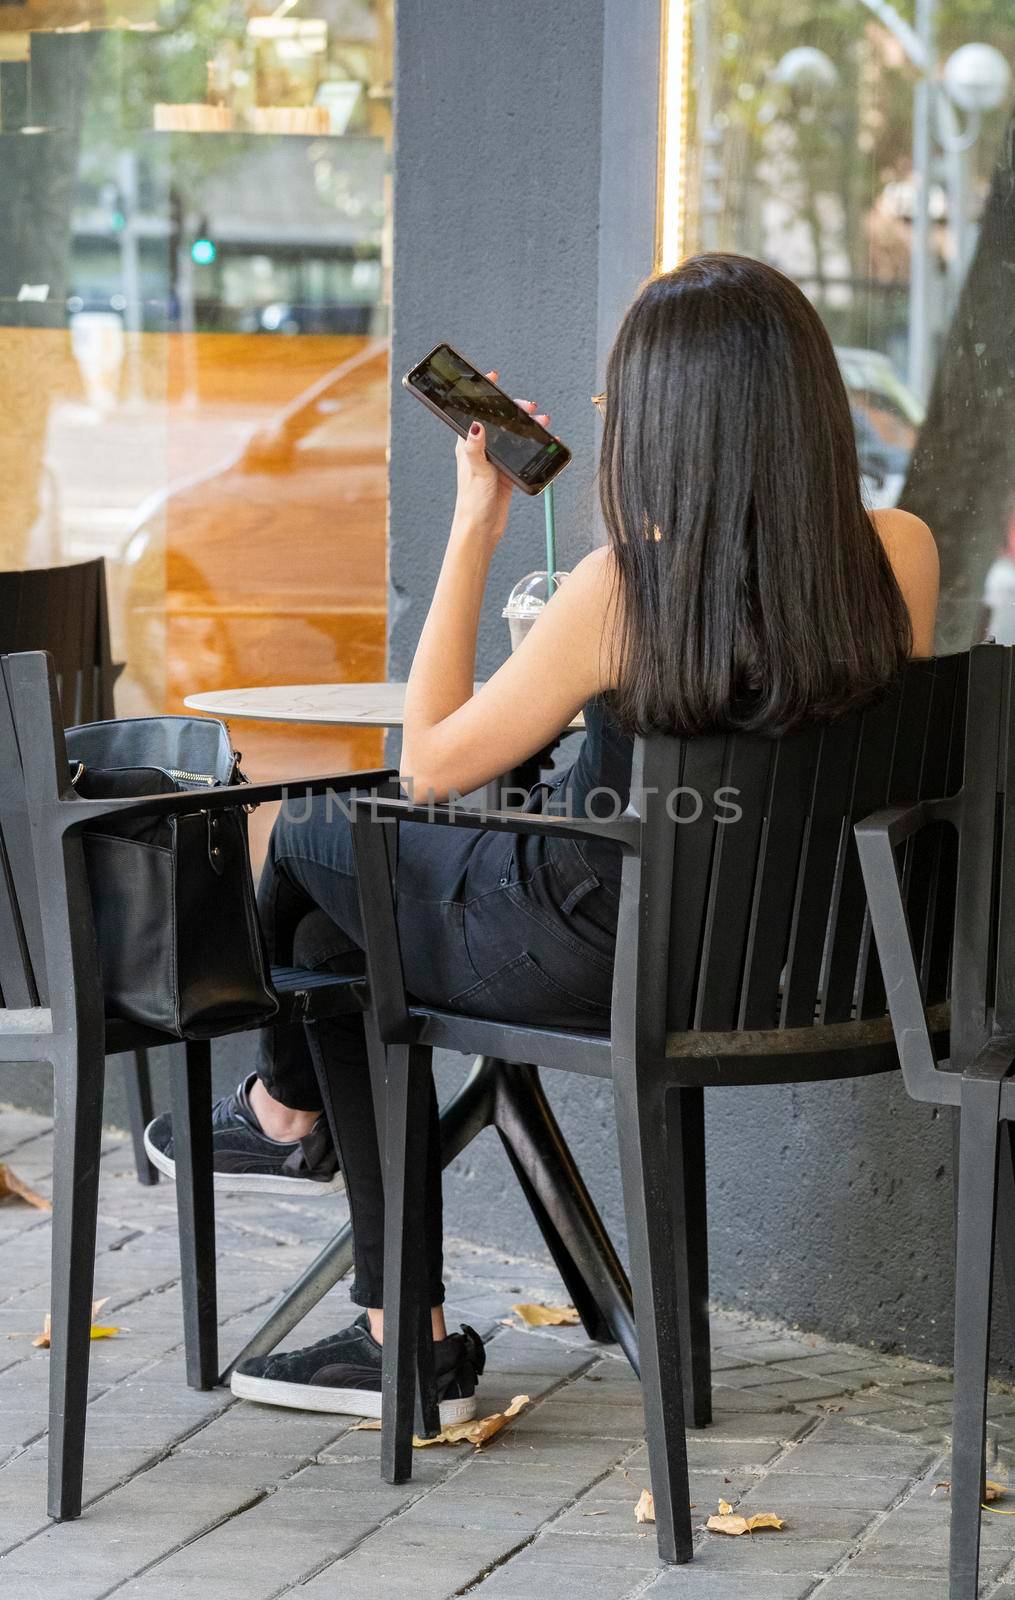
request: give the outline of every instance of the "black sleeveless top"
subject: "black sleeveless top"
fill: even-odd
[[[596,697],[584,707],[585,737],[575,762],[560,778],[547,799],[545,810],[573,816],[616,818],[629,803],[634,740],[617,726],[605,697]],[[613,841],[588,839],[581,842],[582,851],[603,881],[615,889],[619,889],[621,862],[620,849]]]

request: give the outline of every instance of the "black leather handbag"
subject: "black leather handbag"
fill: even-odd
[[[67,730],[66,740],[75,790],[84,798],[131,798],[177,792],[193,792],[194,806],[177,815],[102,821],[83,836],[107,1012],[182,1039],[197,1039],[269,1023],[279,1004],[270,980],[256,908],[248,848],[246,817],[239,791],[236,808],[201,808],[201,792],[210,787],[244,783],[225,725],[212,719],[169,716],[90,723]]]

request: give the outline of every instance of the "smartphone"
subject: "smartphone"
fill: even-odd
[[[486,452],[489,459],[523,492],[535,496],[571,461],[571,452],[501,389],[445,342],[441,343],[403,378],[403,385],[464,438],[474,420],[482,423],[486,431]]]

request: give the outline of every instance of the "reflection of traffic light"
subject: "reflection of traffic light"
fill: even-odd
[[[191,245],[191,257],[195,264],[203,266],[214,264],[217,254],[217,246],[210,236],[207,218],[202,218],[197,234]]]

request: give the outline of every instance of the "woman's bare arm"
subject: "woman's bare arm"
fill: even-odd
[[[488,563],[467,540],[452,536],[427,624],[429,639],[421,638],[407,692],[401,779],[417,799],[445,799],[451,792],[467,793],[510,770],[554,740],[589,697],[610,687],[608,632],[613,609],[610,555],[599,548],[583,559],[555,593],[521,645],[482,687],[472,693],[477,626]]]

